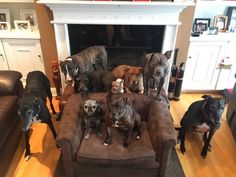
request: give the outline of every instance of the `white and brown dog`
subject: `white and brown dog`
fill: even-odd
[[[119,78],[117,79],[116,80],[112,82],[112,86],[111,91],[113,93],[124,93],[124,80]]]
[[[88,139],[90,136],[93,129],[95,129],[96,133],[99,137],[102,137],[101,132],[101,124],[103,113],[101,106],[94,100],[90,100],[90,99],[82,102],[81,109],[81,116],[84,122],[85,127],[84,138],[84,139]]]

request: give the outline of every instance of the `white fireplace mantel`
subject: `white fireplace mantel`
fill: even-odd
[[[189,5],[193,5],[193,3],[187,3],[165,2],[143,2],[121,1],[75,1],[66,0],[39,0],[38,3],[42,3],[48,6],[53,12],[54,18],[53,23],[82,24],[115,24],[123,24],[156,25],[179,25],[179,19],[178,21],[179,14],[185,7]]]
[[[89,1],[67,0],[40,0],[36,3],[44,4],[52,10],[53,14],[53,22],[55,31],[55,35],[59,60],[63,60],[70,55],[70,50],[68,32],[68,24],[93,24],[110,25],[108,24],[117,25],[164,25],[165,28],[162,45],[162,52],[169,50],[173,50],[175,46],[176,36],[178,28],[180,24],[179,19],[179,15],[184,8],[194,5],[194,3],[188,2],[179,3],[175,2],[143,2],[121,1]],[[167,81],[165,87],[167,90],[167,86]],[[171,59],[170,63],[173,61]]]

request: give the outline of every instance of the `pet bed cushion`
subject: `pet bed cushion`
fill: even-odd
[[[137,132],[134,132],[129,146],[126,148],[123,147],[124,137],[124,133],[112,127],[112,131],[113,143],[108,146],[103,146],[103,140],[106,134],[105,132],[105,128],[103,128],[103,138],[99,138],[93,131],[90,138],[82,141],[81,145],[77,153],[77,160],[78,164],[84,165],[88,164],[90,165],[103,166],[107,166],[119,168],[119,167],[152,168],[159,168],[159,163],[155,161],[155,153],[153,150],[148,131],[147,130],[146,123],[142,122],[142,127],[143,133],[140,140],[136,140],[135,136]]]

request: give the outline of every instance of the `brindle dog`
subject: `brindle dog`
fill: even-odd
[[[106,70],[107,68],[107,52],[104,46],[91,46],[77,54],[73,55],[70,56],[65,59],[65,61],[60,61],[60,63],[61,71],[64,73],[65,77],[66,83],[68,83],[72,82],[75,77],[82,73],[90,73],[96,69],[94,68],[100,68],[101,65],[101,67]],[[96,66],[97,65],[98,65],[100,66]]]

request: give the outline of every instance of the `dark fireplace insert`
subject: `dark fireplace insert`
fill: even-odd
[[[121,64],[125,64],[141,66],[143,57],[145,53],[156,52],[161,52],[165,27],[164,25],[130,25],[88,25],[72,24],[68,24],[69,37],[70,45],[70,49],[71,55],[78,53],[84,49],[91,46],[96,45],[102,45],[106,46],[107,51],[108,55],[108,67],[111,68]]]

